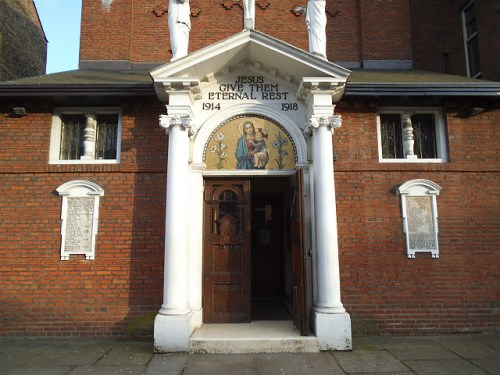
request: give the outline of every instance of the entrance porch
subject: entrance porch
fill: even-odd
[[[291,320],[274,321],[252,321],[251,323],[215,324],[205,324],[200,329],[195,330],[189,341],[189,352],[194,353],[228,354],[245,353],[275,353],[298,352],[317,352],[319,351],[317,338],[313,335],[305,336],[301,336]]]

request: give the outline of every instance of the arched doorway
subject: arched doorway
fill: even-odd
[[[203,323],[249,322],[255,320],[293,320],[302,334],[308,334],[307,264],[309,260],[305,255],[305,220],[303,200],[303,180],[296,177],[298,155],[294,140],[286,129],[277,122],[266,116],[250,114],[231,116],[214,128],[205,144],[203,158],[206,173],[204,177],[203,250]]]

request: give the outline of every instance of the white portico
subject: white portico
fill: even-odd
[[[351,350],[350,318],[341,303],[332,141],[332,132],[341,125],[340,116],[334,115],[335,104],[342,96],[349,71],[336,65],[254,30],[246,30],[225,40],[174,61],[151,72],[159,99],[166,103],[167,114],[161,116],[160,124],[168,133],[168,156],[164,284],[163,303],[155,321],[155,349],[160,352],[189,351],[192,333],[207,322],[224,321],[224,316],[232,322],[253,320],[252,307],[243,303],[241,314],[233,299],[248,294],[246,268],[237,272],[242,281],[210,281],[213,275],[207,266],[207,249],[207,234],[213,234],[218,255],[230,257],[240,245],[227,245],[243,232],[243,223],[245,205],[246,188],[242,188],[242,197],[235,199],[234,212],[215,218],[213,233],[209,231],[209,207],[217,207],[218,198],[207,197],[207,182],[216,191],[226,188],[239,195],[237,186],[263,186],[262,181],[283,185],[299,171],[303,171],[303,194],[297,194],[303,201],[303,216],[297,219],[305,234],[301,241],[311,252],[298,275],[301,280],[298,287],[304,289],[302,297],[294,296],[295,274],[284,270],[284,290],[291,288],[291,302],[301,305],[305,314],[294,316],[295,326],[305,335],[310,329],[317,338],[320,350]],[[250,167],[242,167],[240,146],[246,143],[252,150],[245,161]],[[264,160],[257,161],[258,139],[258,132],[265,147]],[[247,125],[252,128],[253,137],[245,136]],[[258,199],[265,199],[265,191],[260,188]],[[287,187],[277,193],[289,197]],[[282,264],[294,261],[283,255]],[[218,315],[223,304],[228,311]],[[256,248],[249,245],[248,252],[254,252]],[[240,224],[234,224],[241,213]],[[261,235],[264,246],[268,240]],[[241,229],[233,233],[233,226]],[[311,326],[307,318],[310,310]],[[208,295],[222,285],[220,290]],[[290,224],[283,218],[283,225]]]

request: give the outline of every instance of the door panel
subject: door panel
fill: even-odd
[[[234,323],[251,321],[251,276],[250,245],[251,235],[250,214],[251,196],[249,180],[206,180],[205,186],[203,270],[203,318],[205,323]]]
[[[304,208],[304,181],[303,170],[298,170],[296,175],[292,178],[291,185],[291,231],[292,259],[292,287],[293,309],[293,317],[295,325],[302,335],[309,335],[309,327],[308,318],[309,312],[307,302],[307,271],[305,219]]]

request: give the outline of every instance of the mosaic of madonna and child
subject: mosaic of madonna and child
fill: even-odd
[[[267,118],[255,116],[238,116],[230,119],[219,126],[212,134],[207,143],[204,157],[207,169],[228,170],[280,170],[295,169],[296,155],[295,146],[286,130],[276,123]]]

